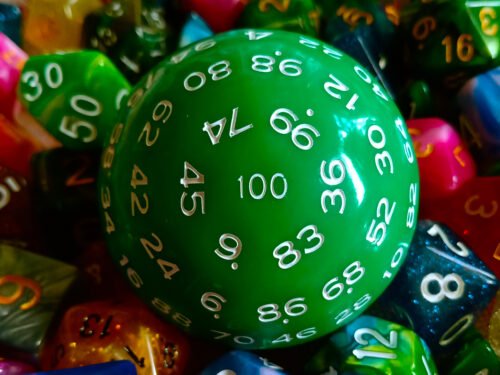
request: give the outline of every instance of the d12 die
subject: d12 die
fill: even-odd
[[[413,331],[398,324],[367,315],[363,315],[333,334],[329,339],[328,343],[306,366],[306,373],[313,374],[336,374],[339,369],[341,374],[352,373],[370,374],[419,375],[423,374],[432,375],[438,375],[429,349],[424,341]]]

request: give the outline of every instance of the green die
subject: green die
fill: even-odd
[[[139,294],[157,312],[191,332],[244,348],[270,348],[294,345],[323,336],[361,314],[389,284],[403,262],[416,225],[419,184],[418,169],[410,137],[398,109],[381,86],[358,62],[323,42],[291,32],[261,30],[237,30],[204,40],[177,52],[150,72],[132,92],[102,156],[99,191],[102,219],[112,255]]]
[[[91,51],[83,51],[30,57],[24,66],[19,87],[19,98],[28,110],[47,130],[65,146],[72,149],[80,149],[101,147],[104,139],[109,138],[110,124],[114,124],[121,101],[130,92],[130,85],[112,63],[102,53]]]
[[[173,35],[168,25],[165,21],[162,10],[157,8],[144,8],[142,14],[142,24],[136,26],[122,37],[123,38],[113,52],[111,56],[116,65],[127,78],[130,82],[135,83],[146,73],[157,64],[163,60],[167,54],[173,50]]]
[[[499,359],[489,343],[477,330],[470,328],[464,335],[462,339],[463,345],[461,349],[452,358],[442,365],[447,369],[442,372],[447,375],[487,375],[500,374],[500,363]]]
[[[317,36],[319,31],[320,11],[313,0],[251,0],[245,7],[237,22],[239,27],[265,28],[270,29],[278,29],[297,32],[313,36]]]
[[[342,374],[347,373],[370,375],[381,375],[385,374],[400,375],[434,375],[438,374],[429,349],[424,341],[414,332],[398,324],[374,317],[365,315],[360,317],[332,335],[328,343],[306,366],[306,373],[314,374],[325,373],[332,369],[340,370]]]
[[[76,268],[65,263],[26,251],[6,243],[0,243],[0,344],[36,355],[46,335],[52,319],[60,305],[62,299],[77,276]]]
[[[469,78],[494,67],[500,63],[500,42],[499,38],[500,18],[500,1],[496,0],[483,1],[479,0],[445,0],[422,3],[414,3],[406,7],[402,13],[401,21],[407,44],[407,59],[415,74],[422,78],[437,80],[448,88],[456,89]]]

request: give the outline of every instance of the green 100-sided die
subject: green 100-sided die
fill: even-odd
[[[271,348],[295,345],[320,337],[355,318],[383,292],[403,262],[416,225],[419,185],[417,165],[406,126],[397,108],[375,79],[350,57],[317,40],[285,31],[241,30],[221,34],[185,48],[158,65],[134,88],[103,153],[99,192],[103,223],[111,253],[138,293],[156,312],[190,332],[244,348]]]

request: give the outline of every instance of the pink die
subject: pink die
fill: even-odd
[[[7,375],[22,375],[31,373],[36,370],[30,365],[20,362],[3,359],[0,356],[0,375],[6,374]]]
[[[28,56],[13,42],[5,35],[0,32],[0,99],[0,113],[4,114],[7,118],[12,119],[13,104],[16,97],[16,90],[21,71]]]
[[[476,175],[476,166],[474,161],[464,142],[461,139],[458,132],[450,124],[439,118],[425,118],[421,119],[412,119],[407,121],[407,125],[412,139],[420,170],[421,188],[421,199],[423,201],[446,196],[455,191],[467,181]]]

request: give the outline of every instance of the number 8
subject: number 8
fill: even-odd
[[[297,264],[301,257],[301,253],[297,250],[293,248],[293,243],[290,241],[286,241],[277,246],[274,250],[273,253],[274,258],[278,259],[279,267],[283,269],[288,269]],[[285,259],[290,257],[290,256],[294,258],[291,262],[285,263]],[[279,251],[284,248],[286,248],[286,252],[281,252]]]
[[[347,267],[344,271],[342,275],[346,278],[346,283],[347,285],[351,285],[355,283],[364,275],[365,269],[366,268],[362,267],[359,261],[355,261]],[[355,278],[351,277],[356,274],[360,274]]]
[[[425,276],[422,280],[420,289],[423,297],[428,301],[432,303],[439,303],[445,298],[453,300],[459,299],[463,296],[465,288],[465,284],[462,278],[458,274],[454,273],[449,274],[444,277],[438,273],[430,273]],[[438,283],[440,288],[439,292],[434,294],[429,290],[429,284],[433,281]],[[451,290],[448,285],[453,282],[457,284],[456,290]]]

